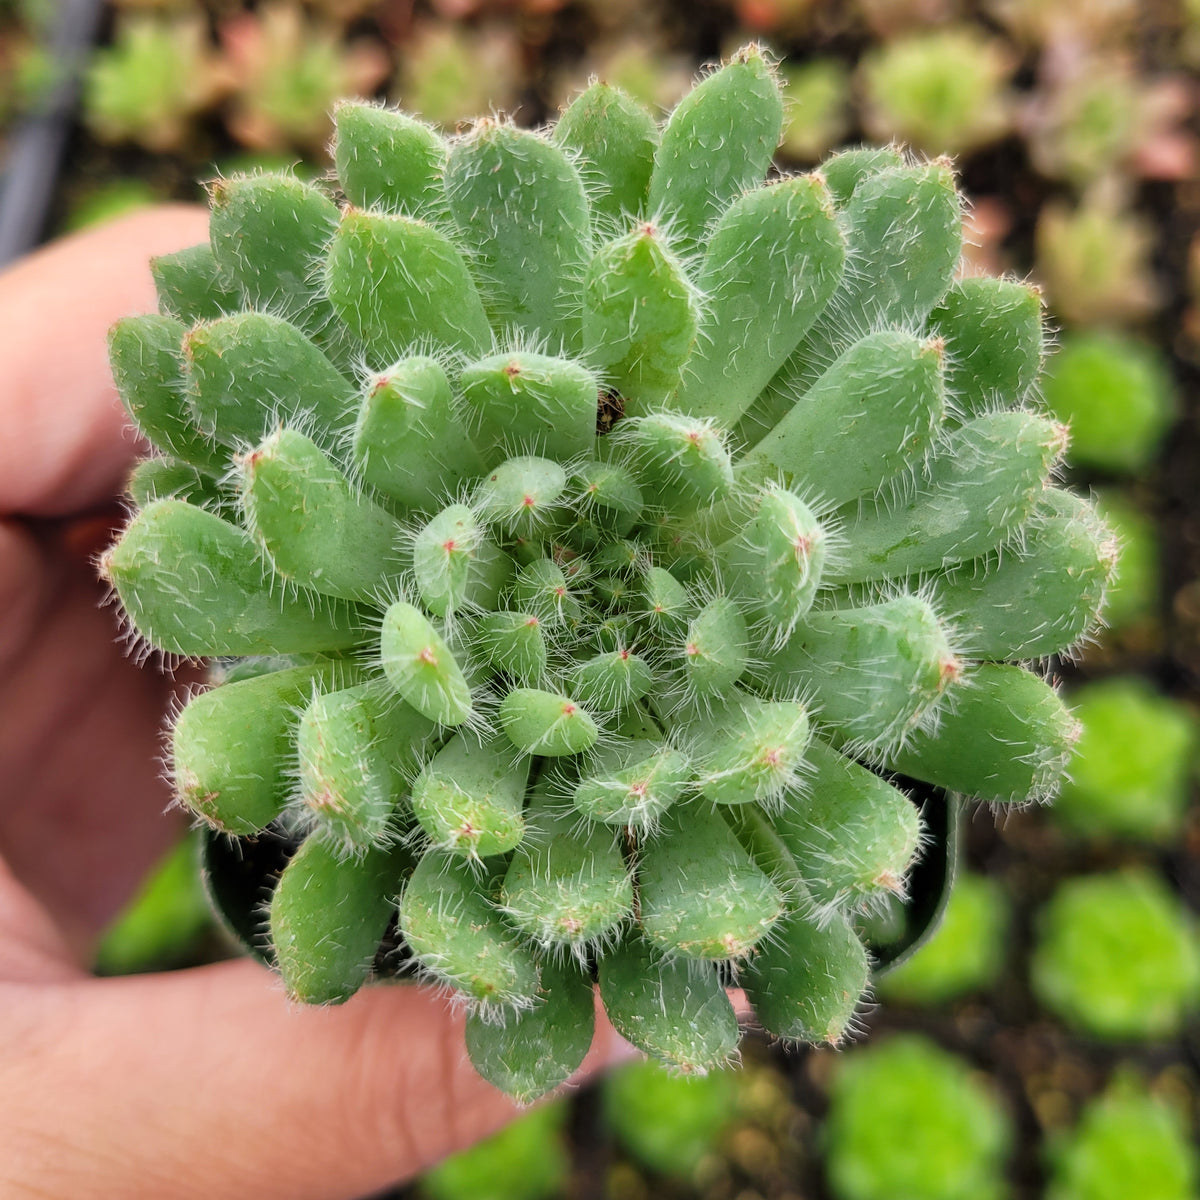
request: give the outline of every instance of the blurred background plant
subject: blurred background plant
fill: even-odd
[[[1184,905],[1155,872],[1132,866],[1118,871],[1067,879],[1038,912],[1036,941],[1031,961],[1031,981],[1037,998],[1067,1025],[1098,1038],[1129,1039],[1161,1039],[1180,1035],[1200,999],[1200,950],[1195,923]]]
[[[1054,1138],[1047,1149],[1051,1168],[1046,1200],[1122,1200],[1134,1196],[1142,1200],[1192,1200],[1200,1183],[1200,1158],[1189,1131],[1188,1116],[1170,1098],[1154,1094],[1136,1074],[1122,1070],[1102,1095],[1087,1104],[1075,1128]]]
[[[96,51],[86,75],[83,100],[84,121],[99,140],[112,143],[131,142],[154,153],[177,150],[188,144],[194,120],[227,92],[231,83],[226,63],[209,44],[207,22],[200,14],[163,16],[135,13],[121,16],[112,44]]]
[[[1071,707],[1082,724],[1069,779],[1051,811],[1054,822],[1076,836],[1095,839],[1126,839],[1169,846],[1181,840],[1188,815],[1189,794],[1196,776],[1200,724],[1190,706],[1158,692],[1144,676],[1113,676],[1083,684],[1071,693]]]
[[[459,121],[493,111],[513,111],[520,82],[519,46],[511,30],[496,23],[471,30],[443,23],[426,22],[413,27],[409,53],[400,65],[392,98],[405,109],[452,131]]]
[[[713,1153],[719,1146],[719,1140],[736,1118],[737,1080],[729,1071],[715,1072],[700,1078],[669,1073],[655,1062],[640,1062],[621,1068],[601,1083],[602,1111],[608,1127],[631,1157],[658,1174],[683,1178],[694,1176],[706,1155]]]
[[[97,950],[94,965],[98,974],[121,975],[168,968],[184,963],[196,954],[201,942],[213,935],[211,916],[198,871],[199,853],[196,838],[190,834],[163,858],[126,909],[107,931]]]
[[[782,65],[787,106],[781,156],[802,164],[814,163],[844,139],[851,126],[851,73],[845,64],[833,57],[821,57],[803,63]]]
[[[1088,651],[1088,660],[1133,648],[1145,653],[1160,649],[1162,641],[1160,614],[1162,599],[1161,583],[1163,552],[1158,523],[1142,507],[1127,489],[1108,487],[1096,489],[1100,511],[1115,533],[1118,543],[1118,573],[1106,599],[1105,619],[1107,628],[1099,643]]]
[[[1150,263],[1156,235],[1146,220],[1108,194],[1097,189],[1077,205],[1059,198],[1046,201],[1037,220],[1035,274],[1046,290],[1050,308],[1067,323],[1084,326],[1118,326],[1135,324],[1151,315],[1162,304],[1162,290]]]
[[[1072,39],[1048,49],[1041,60],[1039,85],[1025,103],[1022,118],[1032,163],[1046,178],[1065,181],[1081,191],[1104,180],[1120,180],[1124,177],[1175,180],[1187,178],[1196,167],[1195,135],[1185,125],[1191,113],[1193,84],[1184,74],[1141,76],[1131,55],[1088,52]]]
[[[1071,465],[1115,475],[1132,475],[1149,467],[1156,457],[1162,440],[1176,416],[1177,404],[1172,381],[1160,352],[1150,344],[1119,334],[1099,331],[1065,333],[1043,381],[1044,398],[1052,414],[1071,427],[1071,442],[1068,453]]]
[[[36,112],[59,78],[59,71],[47,46],[56,11],[54,0],[4,0],[0,5],[0,155],[3,151],[3,131],[7,124],[21,114]]]
[[[891,1036],[845,1057],[834,1072],[825,1135],[827,1173],[831,1190],[838,1200],[892,1200],[899,1196],[919,1196],[934,1200],[997,1200],[1007,1192],[1002,1168],[1013,1138],[1009,1117],[990,1084],[966,1062],[927,1039],[910,1034]]]
[[[866,52],[858,69],[858,83],[862,98],[862,121],[869,139],[880,142],[901,141],[924,153],[959,155],[979,149],[1003,136],[1011,123],[1011,99],[1006,84],[1016,62],[1007,45],[966,25],[906,34]]]
[[[958,874],[940,925],[925,945],[880,981],[879,994],[884,1001],[927,1006],[944,1004],[970,993],[983,992],[994,984],[1006,967],[1008,941],[1011,922],[1010,903],[999,880],[967,870]]]
[[[486,1141],[445,1161],[425,1175],[420,1184],[421,1194],[429,1200],[547,1200],[560,1194],[570,1175],[570,1154],[563,1130],[568,1113],[562,1101],[546,1104],[521,1117]]]
[[[639,1065],[544,1109],[415,1185],[425,1200],[851,1200],[1005,1196],[1020,1200],[1195,1200],[1200,1024],[1195,913],[1200,904],[1200,809],[1196,798],[1200,697],[1200,187],[1197,165],[1200,0],[303,0],[118,0],[107,7],[46,231],[73,229],[160,199],[198,199],[199,181],[265,166],[317,177],[327,168],[328,107],[342,93],[403,105],[448,130],[481,112],[504,111],[526,126],[547,120],[594,74],[664,111],[702,65],[756,35],[777,52],[790,99],[780,166],[802,171],[836,147],[897,138],[921,155],[953,154],[974,207],[966,219],[973,263],[1040,283],[1056,344],[1042,399],[1073,430],[1070,482],[1095,490],[1117,536],[1119,568],[1103,636],[1074,662],[1049,663],[1084,725],[1070,784],[1057,809],[965,820],[960,876],[940,929],[907,963],[880,979],[864,1045],[788,1058],[751,1039],[743,1072],[687,1081]],[[226,952],[202,902],[187,841],[163,862],[106,940],[95,965],[110,974],[183,965]],[[62,79],[50,46],[60,0],[0,0],[0,171],[13,128],[42,105]]]
[[[280,151],[293,150],[322,155],[332,133],[331,110],[340,97],[370,95],[388,78],[392,66],[390,54],[378,41],[364,37],[345,41],[329,17],[312,17],[296,5],[271,3],[252,13],[242,12],[221,21],[220,42],[228,69],[232,101],[226,117],[230,133],[240,145],[253,150]]]

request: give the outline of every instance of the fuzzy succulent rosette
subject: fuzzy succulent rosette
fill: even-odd
[[[1044,336],[1037,292],[1014,280],[958,280],[963,205],[947,162],[910,162],[892,148],[838,153],[813,174],[767,179],[784,112],[774,69],[753,46],[699,82],[661,126],[620,90],[595,82],[543,133],[487,118],[450,140],[399,112],[353,103],[337,111],[337,190],[274,174],[224,180],[212,187],[211,242],[154,261],[161,313],[120,321],[110,339],[114,374],[131,415],[162,453],[139,466],[130,487],[139,511],[102,564],[135,631],[166,654],[217,658],[219,684],[192,697],[170,733],[178,800],[212,828],[236,838],[281,837],[296,847],[265,904],[272,956],[292,996],[315,1003],[343,1001],[370,977],[385,932],[421,971],[467,1000],[469,1054],[482,1076],[526,1101],[559,1084],[580,1064],[592,1035],[594,982],[617,1030],[654,1057],[697,1072],[734,1056],[740,1030],[724,988],[736,979],[771,1034],[810,1042],[842,1037],[871,972],[855,917],[903,887],[923,834],[897,774],[1005,805],[1050,796],[1068,759],[1076,725],[1048,683],[1021,664],[1069,649],[1093,626],[1113,561],[1111,539],[1089,504],[1052,484],[1066,434],[1036,408]]]

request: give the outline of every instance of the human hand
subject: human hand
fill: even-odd
[[[98,980],[84,970],[97,936],[180,830],[157,766],[163,713],[179,682],[129,660],[113,639],[117,629],[90,561],[110,538],[118,492],[138,449],[111,386],[105,351],[105,330],[118,316],[155,308],[147,257],[204,240],[206,213],[173,206],[146,212],[49,247],[0,277],[0,746],[0,1194],[17,1198],[332,1200],[362,1195],[406,1176],[500,1127],[516,1110],[512,1101],[474,1075],[463,1049],[462,1017],[426,988],[393,985],[368,988],[339,1009],[291,1009],[272,975],[247,960],[167,974]],[[628,1052],[603,1019],[584,1072]]]

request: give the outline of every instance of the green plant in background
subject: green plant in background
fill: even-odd
[[[162,190],[150,183],[136,176],[122,177],[118,176],[87,191],[71,204],[63,223],[63,231],[73,231],[104,223],[167,199]]]
[[[835,12],[853,8],[857,17],[878,40],[887,41],[907,31],[952,23],[961,19],[964,11],[964,0],[857,0],[853,6],[834,3],[828,6]]]
[[[1144,318],[1158,307],[1161,295],[1148,263],[1155,239],[1144,221],[1101,192],[1092,192],[1076,207],[1048,201],[1040,211],[1036,231],[1036,275],[1046,289],[1051,308],[1067,321],[1079,325],[1125,324]]]
[[[563,1102],[542,1106],[524,1115],[490,1138],[467,1150],[455,1154],[421,1177],[417,1190],[429,1200],[544,1200],[561,1194],[570,1174],[570,1159],[563,1132],[567,1109]]]
[[[713,1153],[721,1136],[737,1118],[737,1089],[734,1077],[727,1071],[717,1071],[701,1077],[671,1074],[652,1060],[625,1066],[605,1078],[601,1086],[604,1118],[624,1149],[644,1166],[665,1175],[689,1177],[706,1154]]]
[[[49,51],[36,39],[25,34],[10,33],[6,35],[0,30],[0,127],[21,115],[38,111],[61,79],[61,72]]]
[[[56,6],[46,0],[3,0],[0,4],[0,151],[10,122],[21,115],[40,112],[64,76],[64,64],[56,60],[50,46],[57,14]]]
[[[842,140],[850,127],[851,78],[848,70],[837,58],[825,57],[794,65],[783,66],[784,93],[787,104],[781,151],[785,157],[802,162],[815,162]]]
[[[1184,125],[1190,107],[1182,80],[1166,76],[1142,75],[1126,54],[1082,54],[1076,49],[1046,56],[1042,83],[1027,107],[1028,144],[1034,165],[1046,178],[1063,179],[1080,189],[1124,174],[1164,178],[1184,178],[1193,166],[1195,149]]]
[[[221,42],[230,70],[233,95],[228,121],[230,131],[242,146],[268,150],[295,148],[320,154],[324,149],[332,132],[331,109],[341,97],[370,96],[391,72],[391,59],[380,44],[362,39],[345,42],[339,29],[308,16],[301,8],[287,3],[266,4],[254,12],[242,12],[221,23]]]
[[[1200,1159],[1185,1116],[1168,1102],[1152,1094],[1138,1077],[1124,1072],[1118,1075],[1105,1091],[1086,1106],[1076,1128],[1057,1137],[1049,1146],[1050,1176],[1045,1196],[1052,1200],[1194,1200],[1200,1181]]]
[[[1184,61],[1193,66],[1200,65],[1200,0],[1184,0],[1183,9],[1183,42],[1182,46]]]
[[[1009,1116],[986,1082],[968,1064],[921,1035],[897,1035],[846,1056],[837,1065],[830,1091],[830,1105],[825,1130],[826,1171],[831,1191],[840,1200],[995,1200],[1007,1194],[1003,1165],[1014,1137]]]
[[[1048,82],[1035,97],[1029,144],[1031,156],[1037,169],[1046,177],[1063,179],[1081,188],[1120,168],[1132,149],[1140,131],[1138,81],[1127,63],[1083,57],[1067,77]]]
[[[1116,573],[1106,593],[1104,614],[1107,639],[1141,628],[1156,629],[1160,607],[1160,572],[1161,552],[1156,523],[1119,490],[1110,488],[1097,491],[1096,502],[1102,517],[1113,531],[1119,548]]]
[[[428,23],[415,28],[398,65],[396,96],[406,109],[449,130],[457,124],[481,112],[511,110],[517,98],[520,75],[519,49],[509,30],[496,24],[469,30],[457,25]]]
[[[966,26],[907,34],[864,55],[859,68],[859,82],[863,97],[863,123],[870,136],[878,140],[900,139],[932,154],[963,154],[1004,136],[1011,122],[1011,103],[1006,84],[1014,66],[1003,43]]]
[[[732,4],[740,26],[757,32],[786,33],[792,34],[804,30],[821,7],[821,0],[733,0]]]
[[[1196,771],[1200,732],[1196,716],[1186,705],[1160,694],[1149,681],[1128,675],[1086,683],[1071,694],[1070,703],[1083,728],[1065,784],[1051,813],[1056,822],[1077,835],[1128,839],[1169,844],[1181,836]]]
[[[244,151],[217,158],[211,165],[210,178],[265,174],[290,174],[305,182],[312,182],[324,173],[316,163],[304,161],[294,161],[294,155],[276,152]]]
[[[157,969],[183,962],[195,946],[198,939],[213,923],[197,869],[197,847],[194,837],[187,837],[168,853],[152,872],[137,894],[105,932],[95,957],[94,967],[100,974],[120,975]]]
[[[1134,474],[1148,468],[1176,415],[1175,390],[1162,356],[1152,345],[1121,334],[1099,331],[1066,333],[1059,352],[1049,359],[1042,390],[1049,410],[1071,427],[1071,443],[1068,459],[1074,465],[1121,474]]]
[[[694,67],[689,59],[661,48],[649,36],[630,36],[624,32],[618,41],[600,43],[590,48],[581,66],[574,67],[557,91],[564,107],[588,83],[600,79],[634,98],[654,112],[669,109],[690,89]]]
[[[1101,1038],[1160,1038],[1175,1035],[1200,998],[1200,949],[1194,922],[1186,908],[1158,875],[1144,869],[1132,868],[1110,873],[1075,878],[1063,883],[1038,913],[1036,945],[1031,962],[1032,985],[1041,1003],[1072,1027]]]
[[[591,962],[612,1024],[647,1054],[695,1073],[730,1061],[740,1032],[724,986],[735,969],[763,1025],[780,1039],[838,1042],[851,1024],[870,971],[852,916],[902,889],[921,834],[915,806],[872,765],[1002,804],[1047,798],[1056,790],[1078,731],[1054,689],[1018,664],[1071,646],[1092,627],[1112,565],[1111,537],[1088,503],[1051,485],[1066,431],[1023,406],[1042,364],[1041,310],[1035,290],[1009,280],[954,280],[961,249],[961,201],[945,161],[908,165],[894,149],[834,156],[819,173],[762,185],[782,130],[783,102],[772,66],[751,46],[695,86],[661,128],[623,92],[596,82],[545,136],[487,118],[451,141],[406,115],[356,103],[338,109],[335,161],[348,206],[286,175],[234,178],[214,184],[210,242],[153,263],[162,312],[119,322],[111,337],[112,368],[129,411],[164,453],[139,467],[130,490],[141,510],[103,562],[133,628],[159,651],[246,660],[183,708],[171,737],[179,801],[223,834],[303,837],[270,900],[270,941],[290,995],[313,1003],[342,1001],[364,983],[399,896],[399,928],[424,976],[452,988],[468,1007],[467,1048],[483,1076],[526,1101],[558,1085],[580,1064],[592,1034]]]
[[[912,1004],[937,1005],[989,987],[1004,969],[1006,943],[1010,921],[1010,903],[999,881],[973,872],[961,872],[956,878],[944,916],[936,932],[913,956],[881,979],[878,990],[883,998]]]
[[[986,11],[1016,37],[1037,46],[1060,43],[1090,46],[1103,46],[1123,41],[1139,20],[1144,20],[1144,11],[1138,0],[1054,0],[1053,4],[1040,0],[986,0]]]
[[[83,116],[90,129],[100,140],[114,142],[132,141],[151,151],[166,151],[179,148],[189,137],[194,119],[216,103],[229,85],[222,63],[210,48],[205,23],[201,16],[155,16],[124,13],[119,17],[112,45],[96,51],[87,70],[83,94]]]

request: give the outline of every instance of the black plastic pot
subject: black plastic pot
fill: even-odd
[[[57,85],[35,110],[22,118],[13,133],[0,182],[0,268],[36,247],[42,236],[75,112],[83,69],[100,24],[103,0],[61,0],[56,27],[47,50],[60,75]]]
[[[201,850],[204,887],[222,927],[245,951],[268,965],[273,959],[266,927],[266,913],[272,891],[283,869],[299,842],[269,829],[252,838],[235,838],[206,830]],[[896,939],[869,946],[877,976],[900,964],[931,936],[943,914],[956,871],[959,851],[962,803],[958,795],[909,781],[904,785],[921,810],[925,835],[923,854],[910,875],[901,931]],[[378,974],[395,975],[404,958],[395,945],[385,940],[376,964]]]
[[[898,937],[885,943],[868,944],[876,977],[885,974],[913,955],[934,933],[945,911],[959,862],[964,799],[957,794],[912,781],[905,781],[904,788],[920,805],[925,841],[922,855],[910,873],[907,892],[903,907],[903,926]]]

